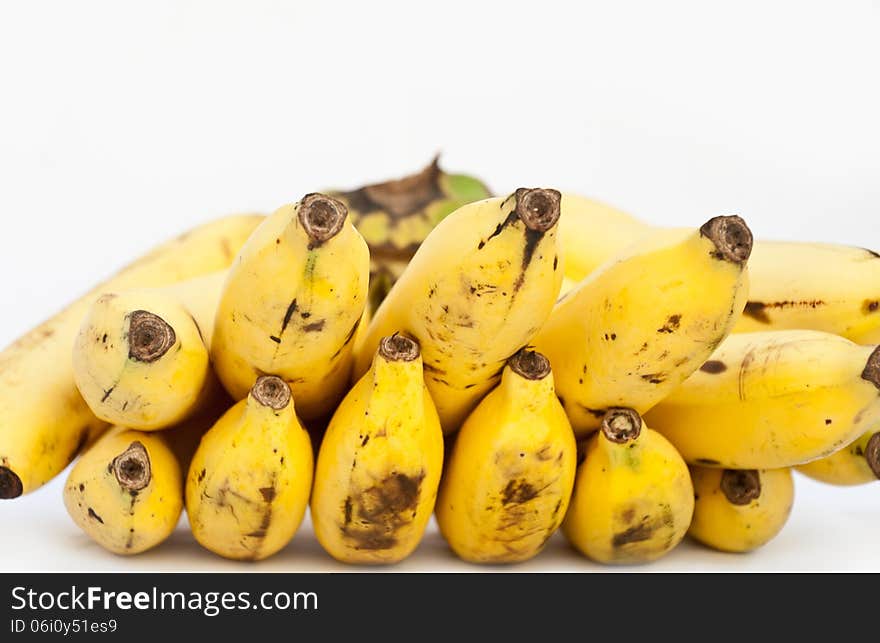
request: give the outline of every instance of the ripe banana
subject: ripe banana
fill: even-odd
[[[791,330],[731,335],[703,366],[669,397],[647,414],[646,421],[667,437],[678,449],[689,463],[739,469],[764,469],[794,466],[831,454],[854,440],[867,429],[880,424],[880,347],[859,346],[841,337],[816,331]]]
[[[830,484],[844,486],[860,485],[880,480],[880,430],[875,428],[864,433],[850,445],[830,455],[796,467],[799,472],[813,479]]]
[[[562,273],[556,235],[560,193],[546,189],[520,189],[507,198],[493,198],[466,205],[444,219],[424,241],[405,272],[375,313],[356,359],[355,376],[360,378],[367,370],[381,338],[400,330],[417,339],[422,349],[426,383],[437,408],[445,434],[456,431],[477,402],[498,383],[507,358],[527,343],[549,315],[560,287]]]
[[[576,464],[576,447],[571,427],[554,391],[554,381],[548,360],[541,354],[523,348],[507,362],[500,385],[487,396],[468,417],[457,436],[438,497],[436,517],[441,532],[455,553],[464,560],[481,563],[509,563],[527,560],[538,554],[561,523],[569,504]]]
[[[370,371],[350,391],[334,414],[320,447],[311,502],[311,515],[317,539],[327,552],[340,561],[350,563],[394,563],[403,560],[417,547],[432,513],[442,470],[444,443],[437,413],[424,382],[419,345],[401,334],[382,339]]]
[[[753,239],[749,229],[740,217],[715,217],[698,230],[660,229],[596,272],[562,298],[532,343],[553,363],[557,390],[577,436],[582,437],[599,427],[607,409],[625,404],[641,414],[665,397],[702,364],[733,327],[747,297],[747,262]]]
[[[585,447],[584,459],[578,467],[571,504],[562,527],[563,532],[573,546],[588,557],[600,563],[613,564],[641,563],[656,560],[671,551],[683,538],[690,524],[694,507],[693,488],[687,466],[679,454],[663,436],[647,427],[637,412],[628,408],[615,408],[608,411],[603,418],[600,430],[589,439]]]
[[[319,194],[308,194],[298,204],[282,206],[258,228],[242,249],[223,289],[217,312],[211,353],[218,376],[234,399],[243,399],[260,374],[271,373],[285,379],[291,387],[299,415],[308,420],[323,416],[335,408],[349,379],[352,360],[352,342],[364,309],[368,289],[369,251],[363,239],[353,227],[342,202]]]
[[[77,390],[74,381],[71,350],[83,318],[92,303],[101,293],[138,287],[156,287],[227,268],[246,239],[263,218],[255,214],[223,218],[203,225],[155,249],[24,336],[0,353],[0,499],[14,498],[37,488],[62,471],[78,452],[90,435],[107,426],[95,417]]]
[[[401,274],[423,240],[439,222],[456,209],[468,203],[490,197],[489,189],[480,181],[468,175],[447,173],[439,168],[439,156],[420,172],[400,179],[369,185],[350,191],[333,191],[326,193],[347,205],[352,222],[368,243],[370,250],[370,305],[375,309]]]
[[[693,518],[688,534],[698,541],[712,548],[728,552],[747,552],[762,546],[771,540],[781,531],[788,519],[793,504],[794,488],[790,468],[763,470],[739,470],[697,467],[691,467],[695,496],[695,502]]]
[[[97,299],[88,312],[74,344],[73,360],[75,381],[80,392],[94,414],[103,421],[142,430],[164,429],[185,419],[203,402],[217,384],[210,369],[207,342],[203,329],[212,330],[215,310],[226,273],[222,271],[160,289],[143,289],[104,294]]]
[[[749,297],[742,316],[734,329],[735,333],[788,329],[818,330],[840,335],[861,344],[880,344],[880,254],[872,250],[836,244],[757,240],[748,263],[751,280]],[[566,256],[565,269],[568,282],[563,285],[562,293],[585,278],[611,257],[656,228],[640,222],[629,215],[582,197],[566,194],[563,198],[563,209],[566,213],[560,226],[560,240]]]
[[[247,397],[228,410],[203,437],[190,466],[186,482],[186,508],[193,535],[202,546],[222,556],[233,559],[260,560],[272,555],[285,546],[297,531],[308,503],[313,473],[313,453],[308,434],[298,421],[290,389],[283,379],[275,376],[260,376]]]

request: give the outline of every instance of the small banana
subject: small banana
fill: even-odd
[[[91,307],[76,338],[73,354],[74,374],[78,389],[94,414],[103,421],[141,430],[163,429],[182,421],[202,404],[217,385],[209,365],[208,348],[216,304],[226,275],[224,271],[164,288],[135,290],[103,294]]]
[[[299,415],[308,420],[318,418],[332,411],[342,396],[349,379],[352,360],[352,341],[362,316],[367,296],[369,269],[369,251],[363,239],[353,227],[342,202],[319,194],[308,194],[298,204],[282,206],[258,228],[242,249],[222,291],[217,312],[211,354],[219,378],[234,399],[243,399],[260,374],[271,373],[285,379],[291,387]]]
[[[880,479],[880,430],[875,428],[864,433],[850,445],[830,455],[796,467],[799,472],[813,479],[830,484],[842,486],[849,486],[865,484]]]
[[[663,436],[647,427],[637,412],[628,408],[615,408],[606,412],[599,431],[589,438],[585,446],[583,460],[578,467],[571,503],[562,528],[569,542],[583,554],[595,561],[608,564],[625,564],[651,562],[665,555],[678,545],[685,535],[690,524],[694,507],[694,492],[687,466],[676,450]]]
[[[96,418],[78,392],[75,386],[71,350],[85,314],[96,298],[103,292],[145,287],[157,287],[228,268],[240,247],[264,217],[256,215],[243,215],[223,218],[200,226],[150,252],[24,336],[0,353],[0,499],[9,499],[33,491],[62,471],[73,459],[90,437],[105,429],[107,425]]]
[[[422,349],[426,383],[437,408],[445,434],[456,431],[477,402],[498,383],[507,358],[527,343],[550,313],[563,278],[556,238],[560,193],[547,189],[520,189],[507,198],[493,198],[466,205],[447,217],[431,232],[375,314],[356,358],[355,377],[361,377],[368,369],[381,338],[400,330],[417,339]]]
[[[739,469],[767,469],[794,466],[828,455],[850,443],[867,429],[880,424],[880,347],[859,346],[841,337],[817,331],[790,330],[731,335],[701,368],[665,400],[648,413],[646,421],[668,438],[691,464]]]
[[[750,230],[739,216],[714,217],[698,230],[670,229],[656,232],[598,270],[562,298],[532,343],[553,363],[557,389],[576,434],[581,437],[598,428],[608,408],[626,405],[642,414],[666,396],[700,366],[732,329],[746,301],[748,283],[746,265],[753,241]]]
[[[308,434],[298,421],[290,389],[283,379],[276,376],[260,376],[248,396],[225,413],[203,437],[190,465],[186,483],[186,509],[193,534],[198,542],[208,550],[230,559],[261,560],[277,552],[291,540],[299,527],[309,500],[313,471],[313,453]]]
[[[424,383],[419,347],[416,342],[401,335],[393,335],[382,340],[370,371],[350,391],[334,414],[320,447],[311,502],[311,515],[317,539],[327,552],[338,560],[349,563],[396,563],[407,557],[419,544],[434,507],[443,463],[443,436],[436,410]]]
[[[500,385],[487,396],[468,417],[455,440],[451,457],[442,481],[435,515],[441,532],[455,553],[464,560],[481,563],[509,563],[527,560],[538,554],[563,520],[569,503],[576,465],[576,447],[571,427],[554,391],[554,381],[548,360],[541,354],[524,349],[508,360]]]
[[[766,470],[738,470],[700,467],[690,467],[695,493],[695,502],[693,518],[688,534],[696,540],[714,549],[729,552],[747,552],[762,546],[774,538],[786,524],[793,504],[794,490],[791,470],[787,468]]]
[[[347,205],[352,222],[365,239],[370,249],[370,306],[375,309],[401,274],[421,243],[438,223],[456,209],[468,203],[490,197],[491,193],[481,181],[468,175],[447,173],[439,168],[439,156],[421,171],[403,178],[365,186],[352,191],[331,191],[326,193]]]

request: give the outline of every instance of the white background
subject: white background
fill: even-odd
[[[697,225],[716,213],[741,213],[761,237],[831,240],[880,247],[880,5],[876,2],[662,2],[378,2],[33,2],[0,3],[0,219],[2,223],[0,344],[6,344],[114,270],[160,241],[211,217],[239,211],[267,211],[317,189],[354,186],[410,172],[441,150],[445,168],[480,174],[497,193],[521,186],[555,187],[601,198],[654,223]],[[0,504],[0,568],[11,569],[338,569],[304,529],[284,553],[257,566],[228,563],[200,550],[183,527],[163,548],[126,560],[103,552],[75,528],[62,509],[61,478],[31,496]],[[880,483],[854,489],[829,488],[798,478],[795,511],[783,535],[761,551],[747,556],[720,555],[689,543],[649,569],[880,569]],[[455,561],[433,531],[417,554],[397,569],[475,569]],[[602,569],[578,557],[557,538],[540,558],[514,569]]]

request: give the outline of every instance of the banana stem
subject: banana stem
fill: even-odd
[[[312,193],[306,195],[301,201],[298,213],[299,219],[306,232],[311,239],[314,247],[318,246],[333,237],[341,231],[348,213],[346,206],[338,200],[319,193]]]
[[[251,390],[252,397],[260,404],[271,408],[275,410],[281,410],[287,407],[291,399],[291,392],[287,383],[279,377],[272,375],[267,375],[259,377]]]
[[[880,431],[872,435],[867,444],[865,450],[865,457],[870,469],[879,480],[880,478]]]
[[[716,247],[718,258],[742,265],[747,261],[751,253],[753,244],[753,236],[748,226],[741,217],[733,215],[713,217],[700,228],[701,234],[711,240]]]
[[[129,447],[112,461],[111,468],[120,486],[132,492],[140,491],[150,483],[151,477],[151,463],[148,452],[141,442],[137,441],[131,443]]]
[[[721,489],[728,501],[735,505],[743,506],[749,504],[760,496],[761,492],[761,487],[760,476],[756,470],[734,470],[728,469],[723,472],[720,484]]]
[[[381,340],[379,348],[379,354],[385,359],[392,362],[401,361],[408,362],[413,361],[419,357],[420,353],[420,348],[418,343],[414,340],[397,332],[391,336],[385,337]]]
[[[861,376],[865,380],[870,382],[880,389],[880,345],[871,354],[868,360],[865,368]]]
[[[516,210],[517,215],[529,229],[538,232],[545,232],[556,224],[560,216],[561,193],[557,190],[537,188],[532,189],[520,188],[515,191]]]
[[[642,418],[635,410],[628,408],[612,408],[607,411],[602,421],[601,429],[605,437],[613,443],[622,444],[635,440],[640,435],[642,422]]]
[[[509,359],[507,363],[513,371],[525,379],[538,381],[545,378],[550,374],[551,368],[549,360],[542,354],[536,351],[528,350],[524,348],[519,351]]]
[[[129,317],[129,358],[146,363],[151,363],[156,361],[166,354],[176,341],[176,335],[174,329],[166,322],[158,316],[148,311],[138,310],[132,312]]]
[[[0,499],[12,499],[20,496],[23,492],[23,485],[21,480],[18,475],[8,468],[0,465]]]

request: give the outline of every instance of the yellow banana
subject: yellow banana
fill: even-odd
[[[349,563],[394,563],[404,559],[418,546],[434,508],[443,462],[443,436],[436,410],[424,383],[419,347],[416,342],[400,334],[382,339],[371,369],[350,391],[334,414],[320,447],[311,502],[311,515],[317,539],[327,552],[338,560]]]
[[[793,504],[794,488],[790,468],[763,470],[740,470],[692,467],[691,472],[695,495],[695,502],[693,518],[688,534],[698,541],[712,548],[728,552],[747,552],[762,546],[774,538],[782,529],[787,521]]]
[[[208,550],[231,559],[260,560],[272,555],[285,546],[296,533],[308,504],[313,472],[313,453],[308,434],[298,421],[290,389],[283,379],[275,376],[260,376],[247,397],[228,410],[203,437],[190,465],[186,483],[186,507],[191,529],[197,541]]]
[[[670,229],[656,232],[598,270],[562,298],[532,343],[553,363],[557,391],[579,438],[598,428],[607,409],[626,404],[642,414],[665,397],[702,364],[733,327],[747,297],[747,263],[752,241],[750,230],[739,217],[716,217],[697,230]]]
[[[223,218],[203,225],[155,249],[24,336],[0,353],[0,499],[16,497],[34,490],[62,471],[78,452],[88,436],[107,426],[94,416],[76,389],[73,372],[71,348],[87,310],[101,293],[138,287],[156,287],[227,268],[246,239],[263,218],[255,214]]]
[[[538,353],[523,349],[508,361],[500,385],[487,396],[468,417],[456,439],[439,494],[436,515],[441,532],[455,553],[464,560],[481,563],[509,563],[527,560],[538,554],[565,517],[574,479],[576,460],[576,447],[571,427],[554,391],[554,383],[548,360]]]
[[[226,275],[223,271],[161,289],[144,289],[103,294],[90,308],[74,344],[73,365],[77,387],[94,414],[101,420],[141,430],[163,429],[182,421],[202,403],[216,384],[209,365],[207,338],[203,330],[212,331],[215,307]]]
[[[796,467],[799,472],[813,479],[830,484],[844,486],[860,485],[880,480],[880,430],[875,428],[864,433],[850,445],[830,455]]]
[[[675,449],[663,436],[647,427],[637,412],[627,407],[608,410],[603,418],[600,430],[590,438],[585,447],[583,462],[579,465],[570,506],[563,525],[563,532],[573,546],[592,560],[608,564],[644,563],[658,559],[676,547],[686,533],[691,521],[694,505],[693,488],[687,466]]]
[[[506,359],[527,343],[546,319],[558,294],[562,276],[556,233],[560,195],[556,190],[520,189],[507,198],[493,198],[466,205],[444,219],[429,235],[375,314],[356,358],[355,377],[361,377],[368,369],[380,339],[400,330],[417,339],[421,347],[427,386],[436,405],[445,434],[456,431],[477,402],[498,383]]]
[[[872,250],[836,244],[756,240],[749,260],[750,292],[743,314],[735,328],[735,333],[788,329],[818,330],[840,335],[862,344],[880,344],[880,254]],[[560,241],[566,256],[565,268],[567,280],[562,289],[564,293],[615,255],[656,228],[640,222],[629,215],[586,198],[565,193],[562,207],[566,214],[560,226]]]
[[[831,454],[854,440],[869,427],[876,427],[880,421],[880,347],[859,346],[841,337],[816,331],[791,330],[731,335],[702,367],[665,400],[648,413],[645,421],[669,438],[689,463],[738,469],[767,469],[794,466]]]
[[[345,206],[337,200],[318,194],[308,194],[298,204],[282,206],[260,226],[244,246],[231,271],[220,298],[213,337],[212,356],[218,376],[234,399],[242,399],[259,376],[267,372],[284,378],[291,387],[299,414],[305,419],[314,419],[332,411],[342,396],[349,379],[352,360],[352,342],[364,309],[368,289],[369,254],[366,244],[349,220]]]

